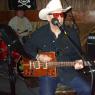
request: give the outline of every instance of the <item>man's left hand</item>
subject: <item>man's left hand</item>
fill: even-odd
[[[77,60],[74,66],[75,69],[80,70],[78,69],[83,69],[84,68],[83,61],[81,60]]]

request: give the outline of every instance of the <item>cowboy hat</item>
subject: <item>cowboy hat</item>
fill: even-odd
[[[62,10],[64,12],[66,12],[71,9],[71,6],[68,6],[68,7],[64,9],[62,8],[62,4],[61,4],[60,0],[52,0],[47,4],[46,8],[45,8],[41,10],[40,10],[39,14],[39,18],[42,20],[47,20],[47,15],[52,12],[58,10]]]

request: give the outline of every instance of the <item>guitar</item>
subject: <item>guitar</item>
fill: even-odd
[[[48,52],[50,53],[46,52],[44,53],[49,55],[48,56],[52,57],[52,60],[49,62],[45,63],[38,61],[34,61],[26,58],[22,58],[18,64],[17,65],[18,72],[24,77],[36,77],[45,76],[56,77],[57,76],[57,72],[58,72],[56,67],[73,67],[71,66],[75,67],[74,66],[76,62],[77,61],[73,61],[69,62],[70,61],[64,62],[57,62],[55,58],[55,53],[53,52]],[[84,65],[87,66],[87,62],[84,62]]]

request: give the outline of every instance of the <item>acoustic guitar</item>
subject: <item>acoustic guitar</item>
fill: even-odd
[[[68,62],[70,61],[64,62],[58,62],[56,61],[56,57],[54,52],[46,52],[43,54],[45,54],[51,57],[53,59],[49,62],[45,63],[39,62],[41,61],[36,61],[25,58],[21,58],[20,62],[17,64],[17,69],[20,74],[24,77],[38,77],[45,76],[56,77],[58,72],[56,67],[72,67],[73,66],[74,68],[74,64],[77,62],[75,61]],[[87,66],[87,62],[84,62],[84,65]]]

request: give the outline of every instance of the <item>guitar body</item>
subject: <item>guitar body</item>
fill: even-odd
[[[18,66],[21,66],[20,70],[21,68],[24,69],[20,72],[23,77],[38,77],[45,76],[56,77],[57,75],[57,73],[56,66],[52,66],[48,68],[47,64],[45,63],[44,62],[42,66],[41,62],[31,61],[31,60],[26,58],[22,58],[21,62],[20,60],[20,65]],[[52,59],[51,61],[56,61],[55,53],[53,52],[44,52],[43,54],[50,56]]]

